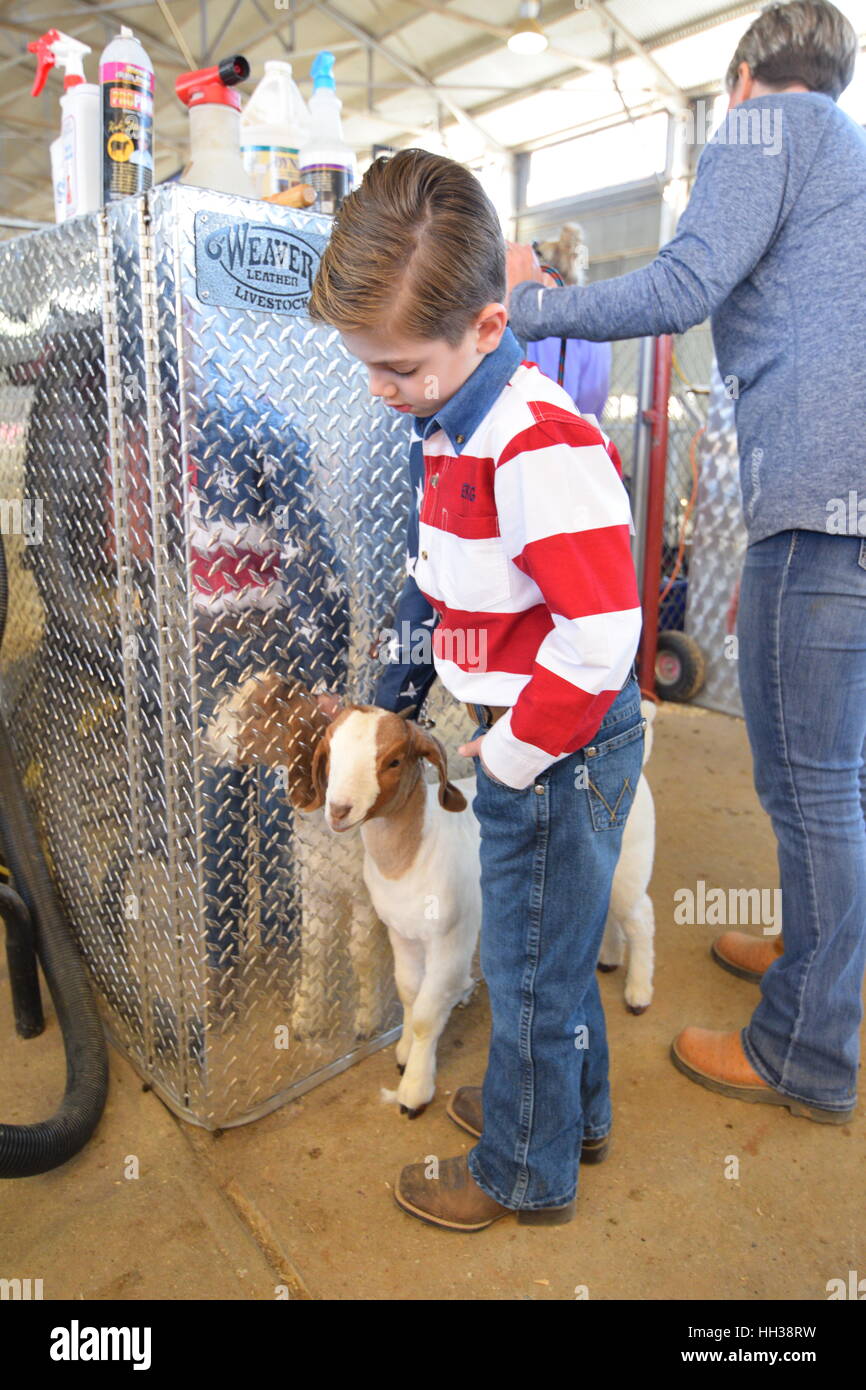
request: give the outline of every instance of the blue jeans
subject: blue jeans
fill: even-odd
[[[475,757],[477,788],[472,807],[481,827],[481,964],[488,989],[492,1020],[488,1062],[483,1088],[483,1135],[468,1156],[469,1169],[478,1186],[508,1208],[540,1208],[568,1203],[575,1194],[582,1139],[605,1135],[612,1127],[605,1022],[596,976],[596,966],[625,822],[640,775],[643,751],[643,726],[638,683],[632,675],[610,708],[591,744],[554,764],[525,789],[515,790],[492,780]],[[473,739],[486,732],[479,725]]]
[[[740,1038],[749,1061],[763,1079],[785,1095],[830,1110],[847,1110],[855,1104],[862,1010],[861,991],[866,958],[866,539],[790,529],[748,547],[741,583],[738,619],[739,677],[758,795],[777,835],[785,952],[767,970],[761,981],[762,999]]]

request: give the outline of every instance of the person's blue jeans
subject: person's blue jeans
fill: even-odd
[[[862,984],[866,963],[866,539],[800,530],[787,530],[748,547],[742,575],[737,626],[739,678],[758,795],[773,824],[778,843],[784,951],[761,978],[762,999],[740,1037],[751,1065],[767,1083],[789,1097],[829,1110],[849,1110],[856,1102]]]
[[[471,1176],[488,1195],[509,1208],[533,1209],[566,1204],[575,1196],[582,1139],[606,1135],[611,1127],[607,1040],[596,967],[623,830],[640,774],[644,745],[639,686],[632,675],[608,712],[591,744],[554,764],[525,789],[515,790],[492,780],[474,757],[477,789],[471,805],[481,827],[481,964],[488,990],[492,1020],[488,1062],[483,1087],[483,1135],[467,1157]],[[472,739],[486,731],[479,725]]]

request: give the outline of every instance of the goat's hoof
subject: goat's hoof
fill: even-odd
[[[620,967],[616,964],[609,964],[599,961],[597,965],[598,970],[603,973],[611,973]]]
[[[630,1004],[626,1004],[627,1011],[634,1015],[641,1015],[647,1011],[649,1007],[649,1004],[637,1005]]]
[[[396,1064],[398,1072],[402,1075],[405,1073],[406,1065],[398,1062]]]
[[[401,1104],[400,1109],[400,1113],[405,1113],[410,1120],[412,1120],[420,1116],[428,1108],[426,1103],[418,1107],[413,1109],[407,1107]]]

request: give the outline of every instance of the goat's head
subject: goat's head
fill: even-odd
[[[236,765],[260,763],[283,770],[288,800],[297,809],[305,807],[314,794],[312,767],[314,750],[328,726],[328,717],[319,707],[317,701],[300,682],[282,677],[272,670],[262,670],[241,683],[218,703],[206,729],[205,742],[214,759]]]
[[[566,285],[577,285],[585,283],[586,249],[582,228],[578,223],[570,222],[563,225],[558,240],[551,240],[540,243],[539,248],[543,262],[552,266],[561,274]]]
[[[421,778],[420,760],[426,758],[437,768],[439,779],[439,802],[446,810],[458,812],[466,808],[466,798],[447,778],[447,756],[441,743],[403,714],[397,714],[371,705],[347,705],[326,729],[313,755],[312,778],[315,789],[314,799],[302,809],[312,811],[325,805],[325,818],[332,830],[347,830],[376,817],[386,816],[402,807]]]

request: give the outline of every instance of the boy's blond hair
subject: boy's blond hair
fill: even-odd
[[[372,162],[359,188],[349,195],[339,211],[314,283],[308,310],[310,317],[348,332],[385,330],[411,338],[426,340],[442,339],[457,347],[477,314],[488,302],[503,302],[506,291],[505,244],[496,211],[475,176],[454,160],[410,148]]]

